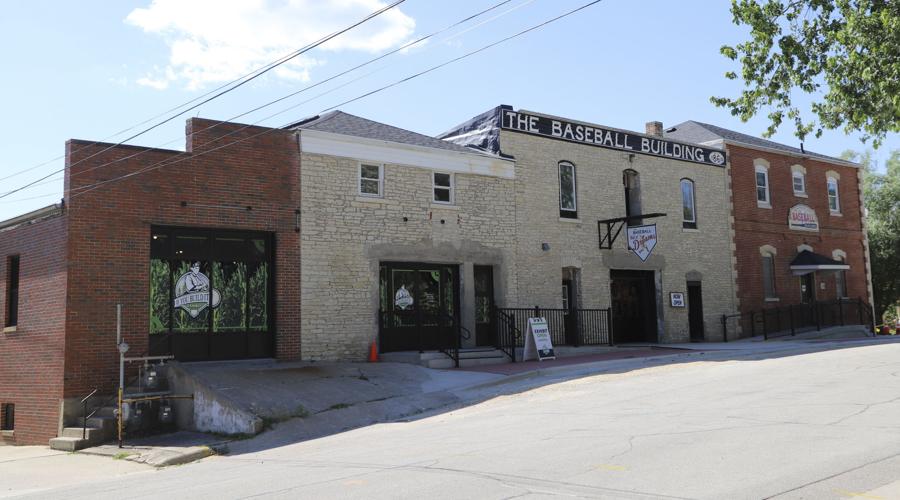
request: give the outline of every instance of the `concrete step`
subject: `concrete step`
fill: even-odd
[[[500,364],[504,364],[512,361],[506,355],[481,357],[465,358],[460,355],[460,368],[485,365]],[[423,362],[423,366],[434,369],[449,369],[455,367],[454,361],[445,355],[442,359],[434,359]]]
[[[104,429],[100,428],[90,427],[85,428],[79,427],[64,427],[61,437],[80,438],[84,435],[87,441],[95,441],[102,440],[107,434]]]
[[[90,446],[89,441],[80,438],[66,437],[58,437],[50,439],[49,444],[51,449],[60,451],[73,452]]]

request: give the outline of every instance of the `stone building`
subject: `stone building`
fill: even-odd
[[[490,323],[483,307],[476,318],[476,301],[516,303],[515,249],[516,245],[515,167],[513,161],[337,111],[291,126],[299,134],[301,173],[301,304],[304,359],[364,360],[371,342],[377,341],[382,352],[433,350],[445,346],[459,324],[467,332],[462,344],[489,343]],[[495,292],[488,298],[486,284]]]
[[[732,256],[728,164],[723,151],[662,138],[661,123],[650,122],[645,135],[502,106],[482,114],[440,136],[446,140],[515,160],[516,287],[519,306],[572,309],[611,308],[615,342],[674,342],[721,339],[720,317],[736,309]],[[631,230],[647,240],[632,240],[631,251],[627,235]]]

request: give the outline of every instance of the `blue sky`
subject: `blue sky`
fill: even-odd
[[[127,137],[110,135],[185,102],[241,74],[354,21],[383,4],[378,0],[343,0],[337,3],[312,0],[153,0],[108,2],[85,0],[78,2],[9,2],[0,21],[0,46],[4,47],[3,109],[7,115],[0,125],[0,178],[62,155],[68,138],[117,141]],[[737,96],[740,83],[728,81],[721,75],[738,67],[719,54],[720,45],[740,42],[746,33],[732,24],[726,1],[606,0],[571,17],[387,91],[342,107],[344,111],[424,133],[437,134],[499,103],[641,132],[646,121],[659,120],[668,126],[693,118],[758,136],[767,126],[762,118],[745,124],[709,103],[710,95]],[[278,70],[190,113],[212,119],[225,119],[333,75],[407,41],[438,30],[500,0],[463,0],[455,2],[408,0],[397,9]],[[260,124],[279,127],[543,21],[586,2],[582,0],[514,0],[485,16],[351,75],[239,120],[251,123],[326,91],[330,93]],[[61,175],[50,181],[0,200],[0,220],[58,201],[62,193]],[[130,142],[139,145],[183,149],[185,116]],[[847,149],[864,149],[857,137],[830,130],[821,139],[807,139],[806,149],[835,156]],[[0,194],[63,167],[59,160],[0,182]],[[892,149],[900,149],[900,136],[890,135],[875,155],[882,162]],[[773,140],[797,146],[791,127],[784,126]]]

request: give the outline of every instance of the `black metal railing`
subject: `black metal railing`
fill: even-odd
[[[578,345],[613,345],[612,326],[612,321],[609,309],[576,309],[575,312],[577,318],[578,340]]]
[[[528,318],[541,317],[547,319],[553,345],[581,346],[590,345],[613,345],[612,321],[609,309],[572,309],[535,307],[533,308],[497,308],[495,322],[497,326],[498,348],[507,348],[514,341],[516,347],[523,347],[528,325]],[[511,336],[510,332],[515,332],[516,336]]]
[[[514,364],[516,361],[516,349],[519,344],[520,340],[524,338],[522,331],[517,327],[515,317],[500,309],[495,308],[495,323],[497,331],[497,348],[506,354]]]
[[[874,326],[871,306],[861,299],[842,299],[829,301],[819,301],[810,303],[768,308],[749,312],[722,316],[723,339],[727,340],[731,331],[733,338],[746,338],[761,335],[766,339],[790,335],[837,326],[856,325],[865,325],[870,331]]]

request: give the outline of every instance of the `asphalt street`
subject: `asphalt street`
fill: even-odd
[[[286,434],[278,447],[252,439],[233,444],[231,453],[183,466],[141,471],[27,493],[35,498],[217,498],[470,498],[489,499],[569,497],[641,499],[646,498],[811,498],[900,498],[900,343],[874,345],[849,345],[843,349],[794,355],[763,354],[753,358],[728,359],[727,353],[688,363],[635,361],[633,369],[566,380],[523,380],[518,387],[494,387],[483,401],[449,410],[425,413],[407,421],[376,425],[296,444]]]

